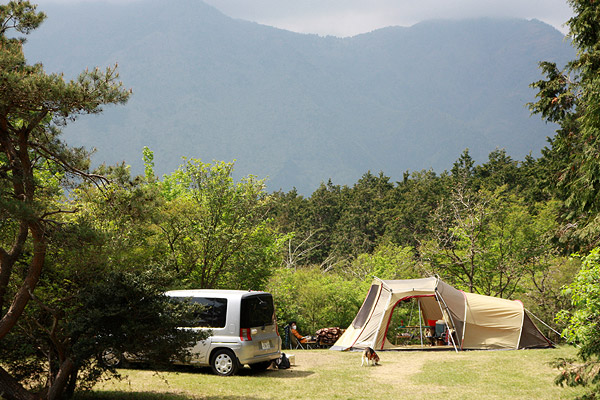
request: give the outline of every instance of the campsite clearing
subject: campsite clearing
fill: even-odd
[[[212,375],[209,369],[181,369],[157,374],[150,370],[140,369],[120,370],[128,379],[121,382],[113,381],[97,385],[93,392],[77,394],[76,400],[148,400],[165,399],[169,400],[206,399],[250,400],[267,399],[398,399],[421,399],[433,396],[447,400],[473,398],[480,400],[503,399],[571,399],[582,392],[577,389],[555,386],[553,381],[558,372],[548,364],[557,357],[570,357],[575,355],[575,350],[569,346],[555,349],[502,351],[469,351],[457,353],[453,351],[380,351],[381,366],[361,367],[361,353],[320,350],[294,350],[296,365],[288,370],[271,370],[256,372],[247,368],[238,376],[224,378]]]

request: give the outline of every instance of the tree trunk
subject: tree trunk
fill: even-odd
[[[71,399],[73,397],[75,390],[77,381],[78,369],[79,368],[74,368],[69,378],[65,392],[65,396],[63,396],[67,399]]]
[[[55,400],[61,398],[67,386],[69,379],[74,371],[75,366],[71,358],[66,358],[61,365],[58,373],[48,392],[47,400]]]
[[[0,320],[0,340],[7,335],[17,322],[31,297],[30,294],[36,287],[42,271],[46,254],[46,250],[47,246],[43,228],[39,222],[35,223],[30,223],[30,230],[32,234],[34,253],[26,278],[16,294],[10,307],[4,316]]]
[[[42,400],[39,396],[33,394],[28,391],[5,370],[0,366],[0,396],[7,400]]]
[[[19,229],[19,232],[9,252],[7,252],[3,249],[0,249],[0,316],[3,315],[5,300],[5,296],[8,286],[13,266],[17,259],[21,254],[24,245],[27,239],[29,231],[28,225],[25,221],[21,221]]]

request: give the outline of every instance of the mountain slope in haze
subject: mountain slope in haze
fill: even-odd
[[[135,92],[127,105],[106,110],[102,115],[86,117],[64,130],[69,144],[98,148],[94,162],[116,163],[125,160],[137,173],[142,171],[141,152],[144,145],[154,150],[157,173],[171,173],[181,162],[181,156],[229,161],[235,159],[237,176],[252,174],[268,178],[269,190],[296,188],[307,195],[328,178],[339,184],[353,184],[365,171],[381,171],[397,180],[405,170],[448,169],[466,147],[479,163],[495,148],[505,148],[513,158],[521,159],[531,151],[536,156],[555,128],[530,115],[525,104],[534,100],[534,93],[527,85],[541,78],[537,65],[540,60],[556,61],[561,66],[575,54],[560,32],[539,21],[484,19],[424,22],[408,28],[391,27],[349,38],[322,37],[295,33],[231,18],[198,0],[161,1],[143,0],[124,4],[90,3],[44,7],[49,19],[29,37],[25,52],[30,62],[42,62],[48,72],[64,71],[71,78],[86,67],[105,66],[118,62],[122,81]]]

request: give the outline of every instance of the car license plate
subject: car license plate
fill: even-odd
[[[262,350],[266,350],[270,349],[271,345],[270,347],[270,341],[266,340],[268,341],[261,341],[261,344]]]

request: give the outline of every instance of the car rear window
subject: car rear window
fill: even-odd
[[[275,316],[272,296],[269,294],[256,294],[258,295],[247,296],[241,299],[240,328],[251,328],[275,324]]]
[[[201,305],[202,309],[194,314],[193,319],[182,324],[182,326],[191,327],[224,328],[226,324],[227,306],[227,299],[223,298],[207,298],[193,297],[191,298],[179,298],[176,300],[186,300]]]

